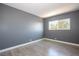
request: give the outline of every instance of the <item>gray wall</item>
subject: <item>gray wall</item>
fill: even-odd
[[[42,38],[43,32],[43,23],[42,19],[34,15],[32,15],[23,11],[13,8],[3,4],[0,4],[0,49],[2,49],[14,46],[19,44],[28,42],[34,40],[36,40]]]
[[[51,39],[56,38],[58,40],[69,42],[75,43],[79,43],[79,11],[75,11],[73,12],[67,13],[55,16],[45,19],[44,20],[44,37],[49,38],[53,38]],[[70,18],[71,26],[71,30],[57,30],[59,31],[53,30],[48,30],[48,23],[49,21],[58,20],[65,19],[66,18]]]

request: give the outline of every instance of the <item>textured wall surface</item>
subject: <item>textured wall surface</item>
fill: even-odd
[[[44,20],[44,37],[49,38],[53,38],[51,39],[56,38],[58,40],[69,42],[75,43],[79,43],[79,11],[75,11],[73,12],[67,13],[55,16],[48,18]],[[48,22],[51,21],[56,20],[67,19],[65,18],[70,18],[70,23],[71,29],[69,30],[57,30],[59,31],[55,30],[48,30]]]
[[[40,18],[36,16],[25,12],[14,8],[8,6],[3,4],[0,4],[0,49],[2,49],[14,46],[20,44],[25,43],[30,41],[35,40],[42,38],[43,32],[43,20]]]

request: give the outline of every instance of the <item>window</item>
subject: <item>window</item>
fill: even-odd
[[[70,18],[68,18],[66,19],[59,20],[53,21],[49,21],[49,30],[70,30]]]

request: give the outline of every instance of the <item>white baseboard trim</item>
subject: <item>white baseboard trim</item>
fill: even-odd
[[[21,44],[11,47],[0,50],[0,53],[4,52],[17,48],[30,44],[41,41],[42,40],[44,39],[40,39],[26,43]]]
[[[44,38],[42,39],[44,40],[48,40],[57,42],[66,44],[70,45],[77,46],[79,47],[79,44],[67,42],[54,39]]]
[[[40,39],[26,43],[15,46],[4,49],[0,50],[0,53],[4,52],[17,48],[30,44],[41,41],[42,40],[46,40],[53,41],[66,44],[70,45],[77,46],[79,47],[79,44],[72,43],[68,42],[61,41],[59,40],[46,38],[41,38],[43,39]]]

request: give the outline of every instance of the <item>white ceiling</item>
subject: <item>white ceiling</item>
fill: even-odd
[[[56,15],[63,13],[70,12],[71,11],[78,10],[79,8],[79,4],[77,3],[5,3],[5,4],[10,6],[24,11],[32,14],[38,16],[42,18],[45,18]]]

